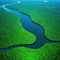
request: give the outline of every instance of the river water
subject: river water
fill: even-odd
[[[59,41],[55,41],[47,39],[44,35],[44,31],[43,27],[33,22],[30,16],[20,11],[13,9],[8,8],[5,6],[9,5],[13,5],[11,4],[4,4],[6,5],[2,5],[1,8],[2,8],[8,12],[10,12],[19,16],[20,16],[21,20],[20,18],[21,25],[22,23],[23,28],[30,32],[36,36],[36,41],[32,44],[21,44],[12,46],[5,48],[1,48],[0,51],[4,51],[9,50],[13,48],[20,47],[25,47],[33,49],[36,49],[41,47],[46,43],[56,43],[56,42],[60,43]],[[17,4],[16,2],[15,4]],[[13,4],[14,4],[14,3],[13,2]]]

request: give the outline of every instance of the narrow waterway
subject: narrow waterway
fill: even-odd
[[[12,46],[5,48],[1,48],[0,51],[5,51],[18,47],[25,47],[33,49],[36,49],[41,47],[46,43],[57,43],[55,42],[60,43],[59,41],[55,41],[47,39],[44,35],[44,31],[43,27],[33,22],[29,15],[26,14],[20,11],[13,9],[12,9],[5,7],[9,4],[7,4],[2,6],[1,7],[8,12],[10,12],[19,16],[20,16],[20,21],[24,29],[25,29],[30,32],[36,36],[36,41],[32,44],[21,44]],[[11,5],[12,5],[12,4],[11,3]]]

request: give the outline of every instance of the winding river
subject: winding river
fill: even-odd
[[[33,49],[36,49],[41,47],[46,43],[57,43],[55,42],[60,43],[60,41],[55,41],[47,39],[44,35],[44,30],[42,26],[40,26],[34,22],[32,20],[29,15],[26,14],[20,11],[13,9],[8,8],[5,6],[9,5],[13,5],[11,4],[7,4],[2,6],[1,7],[8,12],[10,12],[19,16],[20,16],[21,20],[20,18],[21,25],[22,23],[23,28],[30,32],[36,36],[36,41],[32,44],[21,44],[12,46],[5,48],[1,48],[0,51],[5,51],[9,50],[13,48],[21,47],[25,47]],[[17,4],[17,3],[16,2],[16,4]]]

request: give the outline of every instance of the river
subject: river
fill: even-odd
[[[14,9],[8,8],[5,6],[9,5],[13,5],[11,4],[4,4],[6,5],[2,5],[1,8],[2,8],[8,12],[12,13],[16,15],[20,16],[20,21],[24,29],[30,32],[36,36],[36,41],[32,44],[22,44],[6,47],[8,48],[0,48],[0,51],[6,51],[14,48],[21,47],[25,47],[33,49],[36,49],[41,47],[46,43],[56,43],[56,42],[60,43],[60,41],[55,41],[47,39],[44,34],[44,30],[42,26],[39,25],[32,21],[31,17],[25,13],[22,12]],[[15,4],[19,4],[17,3],[12,3]]]

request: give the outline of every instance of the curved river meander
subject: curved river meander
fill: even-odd
[[[56,42],[60,43],[59,41],[55,41],[47,39],[44,35],[44,31],[43,27],[39,26],[38,24],[34,23],[30,17],[31,16],[29,16],[26,14],[17,10],[8,8],[6,6],[10,4],[7,4],[2,6],[1,7],[8,12],[10,12],[19,16],[20,16],[21,20],[20,18],[21,25],[22,23],[23,28],[30,32],[36,36],[36,41],[32,44],[21,44],[12,46],[5,48],[1,48],[0,51],[5,51],[9,50],[13,48],[21,47],[25,47],[33,49],[36,49],[41,47],[46,43],[56,43]],[[12,5],[11,3],[10,5]],[[17,4],[17,3],[16,2],[16,4]]]

